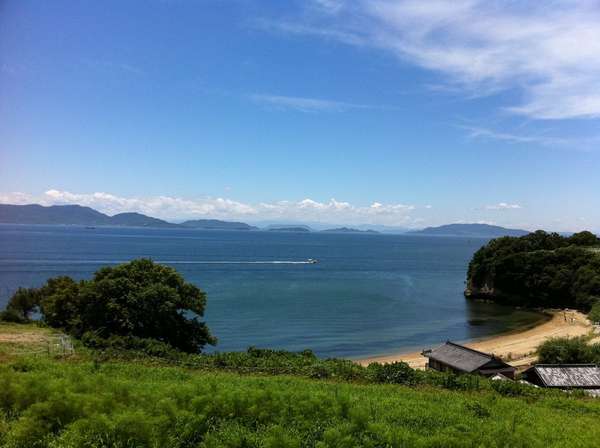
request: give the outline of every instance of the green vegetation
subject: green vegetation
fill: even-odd
[[[589,337],[575,337],[573,338],[553,338],[546,341],[538,347],[538,360],[540,363],[553,364],[590,363],[600,364],[600,343],[595,343],[589,344]]]
[[[27,321],[32,311],[39,306],[43,322],[52,327],[60,329],[93,345],[102,345],[107,340],[106,344],[114,344],[116,339],[121,338],[121,345],[131,342],[136,348],[142,345],[160,346],[165,345],[187,352],[196,353],[208,343],[213,345],[216,341],[211,335],[206,325],[198,320],[203,314],[207,296],[198,288],[185,281],[174,269],[154,263],[150,260],[141,259],[113,267],[105,267],[96,272],[93,279],[77,282],[68,277],[51,278],[40,289],[19,289],[11,299],[2,317],[5,321],[21,322]]]
[[[569,237],[563,237],[555,233],[537,232],[518,238],[508,237],[494,239],[475,253],[469,265],[466,296],[489,299],[506,304],[548,308],[557,307],[570,307],[589,311],[600,296],[600,257],[594,247],[600,245],[600,240],[590,232],[581,232]]]
[[[309,350],[299,353],[251,348],[245,352],[200,354],[198,349],[214,341],[205,325],[191,315],[202,316],[206,297],[199,289],[184,282],[176,271],[143,259],[122,265],[99,270],[90,281],[77,282],[67,277],[52,278],[42,288],[17,290],[3,316],[7,320],[26,322],[38,308],[43,318],[41,323],[0,323],[0,446],[10,448],[49,448],[270,447],[508,447],[593,446],[600,438],[600,402],[576,393],[540,389],[510,381],[492,381],[478,376],[414,370],[404,363],[359,365],[347,360],[318,358]],[[76,355],[67,357],[49,349],[56,336],[52,327],[63,330],[76,337]],[[541,348],[546,356],[587,356],[579,341],[567,341],[572,345]]]
[[[63,362],[41,359],[22,359],[0,367],[0,445],[8,448],[27,447],[333,447],[536,447],[593,446],[600,438],[600,402],[568,396],[558,392],[524,398],[503,397],[492,390],[472,393],[390,385],[360,385],[309,380],[286,376],[272,377],[243,376],[220,372],[199,372],[181,368],[149,366],[131,363]]]
[[[589,320],[594,323],[596,322],[600,322],[600,301],[597,301],[592,307],[588,315]]]
[[[473,391],[494,390],[502,394],[517,396],[537,396],[542,391],[515,383],[506,383],[490,382],[482,377],[469,375],[458,375],[433,371],[414,370],[405,363],[401,362],[386,364],[373,363],[365,367],[348,360],[331,358],[322,360],[308,350],[297,353],[280,350],[250,348],[245,352],[233,352],[206,354],[190,354],[179,351],[165,344],[153,340],[117,337],[106,339],[99,339],[102,345],[92,346],[84,341],[77,343],[76,356],[67,357],[71,361],[91,361],[95,363],[117,362],[122,363],[131,363],[150,366],[171,366],[208,372],[228,372],[245,375],[258,375],[262,376],[285,375],[311,379],[354,383],[359,384],[398,384],[414,386],[430,386],[453,390]],[[24,325],[0,323],[0,353],[8,360],[19,359],[20,354],[35,353],[62,359],[62,351],[47,352],[46,349],[55,336],[51,330],[32,323]],[[4,342],[17,340],[23,343],[17,351]]]
[[[455,390],[478,390],[491,388],[488,382],[477,376],[447,374],[434,371],[423,371],[411,369],[404,361],[387,364],[372,363],[367,368],[348,360],[331,358],[327,359],[319,359],[310,351],[296,353],[279,350],[249,348],[246,352],[234,352],[194,355],[177,352],[166,353],[152,350],[136,351],[111,348],[101,352],[95,351],[94,356],[98,359],[144,362],[150,361],[160,365],[174,365],[207,371],[226,371],[241,374],[280,375],[291,375],[313,379],[341,381],[362,384],[384,384],[429,385]],[[526,395],[536,392],[528,388],[518,387],[509,393]]]

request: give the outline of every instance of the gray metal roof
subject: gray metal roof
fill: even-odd
[[[459,370],[466,372],[473,372],[482,367],[491,361],[496,359],[493,355],[485,353],[448,341],[444,345],[428,350],[423,351],[423,356],[436,360]]]
[[[547,387],[563,387],[567,388],[571,387],[590,388],[600,388],[600,366],[592,364],[567,364],[559,365],[539,364],[532,367]]]

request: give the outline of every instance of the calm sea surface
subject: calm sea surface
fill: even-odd
[[[40,286],[50,277],[66,274],[77,279],[89,278],[102,265],[144,257],[173,266],[189,281],[201,287],[209,295],[205,320],[219,340],[217,351],[244,350],[250,345],[291,350],[313,349],[319,356],[361,357],[423,347],[450,339],[458,341],[481,337],[531,324],[541,318],[536,314],[493,305],[467,302],[462,295],[467,266],[472,255],[487,240],[471,238],[424,237],[369,234],[341,234],[172,230],[124,228],[105,228],[89,229],[67,226],[26,226],[0,225],[0,308],[5,305],[12,292],[19,286]],[[290,263],[310,259],[319,259],[319,264]]]

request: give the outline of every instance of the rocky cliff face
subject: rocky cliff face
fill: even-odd
[[[467,287],[464,292],[465,297],[470,298],[485,298],[490,299],[496,296],[496,290],[492,287],[486,283],[480,286],[473,285],[473,282],[468,282]]]

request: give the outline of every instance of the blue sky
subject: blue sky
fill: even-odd
[[[514,2],[459,0],[450,2],[309,0],[288,2],[248,0],[61,1],[10,0],[0,3],[0,203],[81,203],[109,213],[137,211],[168,219],[211,217],[227,219],[309,221],[352,224],[366,223],[416,227],[454,222],[486,222],[519,227],[559,230],[600,229],[600,122],[600,7],[590,1]]]

